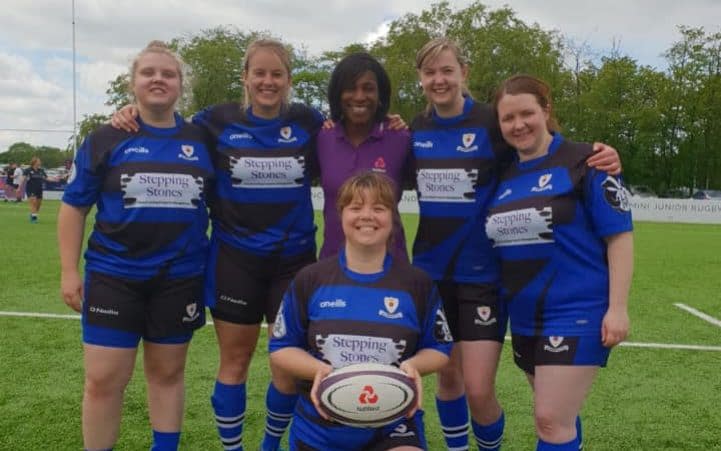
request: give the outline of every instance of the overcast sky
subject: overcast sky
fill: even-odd
[[[417,0],[224,0],[185,1],[175,0],[75,0],[75,17],[77,80],[77,115],[107,112],[105,91],[110,81],[127,69],[130,59],[152,39],[166,40],[220,25],[233,25],[242,30],[266,30],[295,45],[303,45],[312,53],[336,49],[348,43],[369,40],[381,34],[388,22],[408,12],[419,13],[428,2]],[[3,0],[3,10],[0,16],[0,152],[18,140],[37,145],[67,146],[71,133],[73,120],[72,60],[72,0]],[[675,25],[704,26],[708,32],[721,31],[721,0],[483,0],[492,9],[509,4],[524,22],[537,24],[546,29],[557,29],[578,42],[586,42],[599,52],[608,51],[614,41],[620,42],[621,50],[641,63],[664,69],[664,62],[660,55],[673,42],[680,38]],[[5,129],[66,130],[62,133],[9,131]],[[462,7],[469,4],[470,0],[451,0],[451,6]]]

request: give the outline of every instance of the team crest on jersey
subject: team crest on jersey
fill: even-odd
[[[389,319],[398,319],[403,318],[403,312],[397,312],[400,303],[399,299],[395,297],[388,296],[384,298],[384,304],[385,310],[379,310],[378,313],[379,315]]]
[[[620,212],[627,212],[631,210],[628,191],[618,179],[609,175],[602,183],[602,187],[604,188],[604,197],[607,203],[614,209]]]
[[[196,161],[198,160],[198,156],[194,155],[195,151],[194,150],[194,146],[190,145],[181,145],[181,153],[177,156],[180,158],[189,161]]]
[[[280,129],[280,136],[281,136],[278,140],[278,142],[287,143],[289,143],[297,141],[297,138],[292,136],[292,128],[289,126],[285,126]]]
[[[438,308],[436,311],[434,332],[434,337],[438,342],[445,343],[453,343],[453,338],[445,314],[442,308]]]
[[[476,137],[476,133],[466,133],[462,135],[462,146],[458,146],[456,150],[463,152],[470,152],[478,149],[478,145],[473,145]]]
[[[488,306],[479,306],[476,310],[478,317],[474,320],[474,324],[482,326],[487,326],[496,323],[497,321],[496,317],[492,317],[492,309]]]
[[[544,350],[549,352],[556,353],[564,352],[569,350],[569,345],[563,345],[564,340],[564,336],[548,336],[548,344],[544,346]]]
[[[197,302],[194,302],[187,305],[186,306],[185,313],[186,311],[187,316],[183,316],[182,321],[185,322],[192,322],[196,320],[199,316],[200,314],[198,311],[198,307]]]
[[[287,333],[287,329],[285,320],[284,315],[284,306],[282,303],[276,315],[276,319],[273,326],[273,333],[272,331],[273,337],[280,339],[284,337]]]
[[[553,189],[553,185],[549,183],[551,180],[552,176],[551,172],[547,174],[544,174],[539,177],[537,186],[534,187],[530,190],[533,192],[541,192]]]

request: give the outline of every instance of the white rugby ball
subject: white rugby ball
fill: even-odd
[[[338,422],[349,426],[374,428],[387,425],[407,415],[417,402],[417,393],[415,383],[402,370],[390,365],[363,363],[344,367],[333,371],[318,384],[317,395],[320,406],[329,417]]]

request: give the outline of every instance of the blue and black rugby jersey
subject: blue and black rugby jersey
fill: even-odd
[[[324,259],[301,270],[286,293],[274,327],[274,334],[268,345],[271,352],[286,347],[299,347],[336,368],[359,363],[376,363],[398,365],[422,349],[429,348],[448,354],[452,340],[436,289],[431,279],[422,271],[404,262],[394,260],[388,254],[382,272],[374,274],[357,274],[346,266],[344,250],[338,255]]]
[[[494,191],[500,164],[511,155],[509,148],[501,138],[494,112],[490,105],[477,103],[467,96],[462,114],[452,118],[442,118],[432,113],[419,115],[411,124],[413,153],[420,214],[418,231],[413,248],[413,264],[425,270],[436,280],[451,280],[464,283],[490,283],[498,280],[498,267],[484,232],[485,210],[488,200]]]
[[[170,276],[185,276],[203,273],[206,256],[208,216],[206,202],[214,176],[206,132],[186,122],[176,114],[176,126],[171,128],[154,128],[141,122],[138,134],[125,132],[105,125],[90,135],[78,150],[67,188],[63,196],[63,203],[78,207],[97,205],[96,222],[85,254],[86,269],[132,279],[143,279],[157,275],[161,270]]]
[[[194,116],[193,122],[209,130],[215,142],[214,162],[217,172],[217,194],[211,207],[214,236],[233,246],[260,255],[292,255],[315,250],[315,230],[310,192],[310,181],[317,173],[315,141],[322,122],[321,113],[300,104],[292,104],[284,114],[273,120],[258,118],[250,110],[244,111],[239,103],[229,103],[208,108]]]
[[[620,179],[587,167],[586,159],[592,152],[591,145],[565,141],[560,134],[555,134],[546,156],[528,161],[514,163],[502,176],[496,192],[492,199],[485,229],[501,257],[502,297],[508,301],[512,332],[523,335],[598,335],[609,301],[609,281],[605,237],[632,230],[631,213],[627,192]]]

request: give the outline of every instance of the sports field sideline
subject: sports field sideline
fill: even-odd
[[[721,225],[636,223],[636,267],[630,302],[632,328],[629,342],[612,353],[608,369],[602,370],[583,411],[585,450],[721,450],[721,376]],[[27,205],[1,204],[0,213],[3,259],[0,277],[0,450],[46,449],[81,449],[80,404],[82,389],[82,361],[79,320],[58,297],[59,271],[55,235],[58,201],[45,201],[38,224],[29,225]],[[209,401],[217,364],[217,354],[212,327],[205,327],[195,335],[188,359],[186,413],[181,448],[189,450],[219,449]],[[520,371],[514,366],[506,344],[498,377],[499,396],[508,417],[504,450],[527,450],[535,446],[531,408],[531,394]],[[150,442],[141,360],[127,392],[118,450],[148,449]],[[262,435],[265,391],[268,378],[265,343],[263,339],[251,369],[245,439],[246,449],[256,449]],[[426,378],[424,400],[429,447],[434,450],[444,449],[433,405],[432,378]],[[418,219],[409,214],[403,220],[411,243]]]

